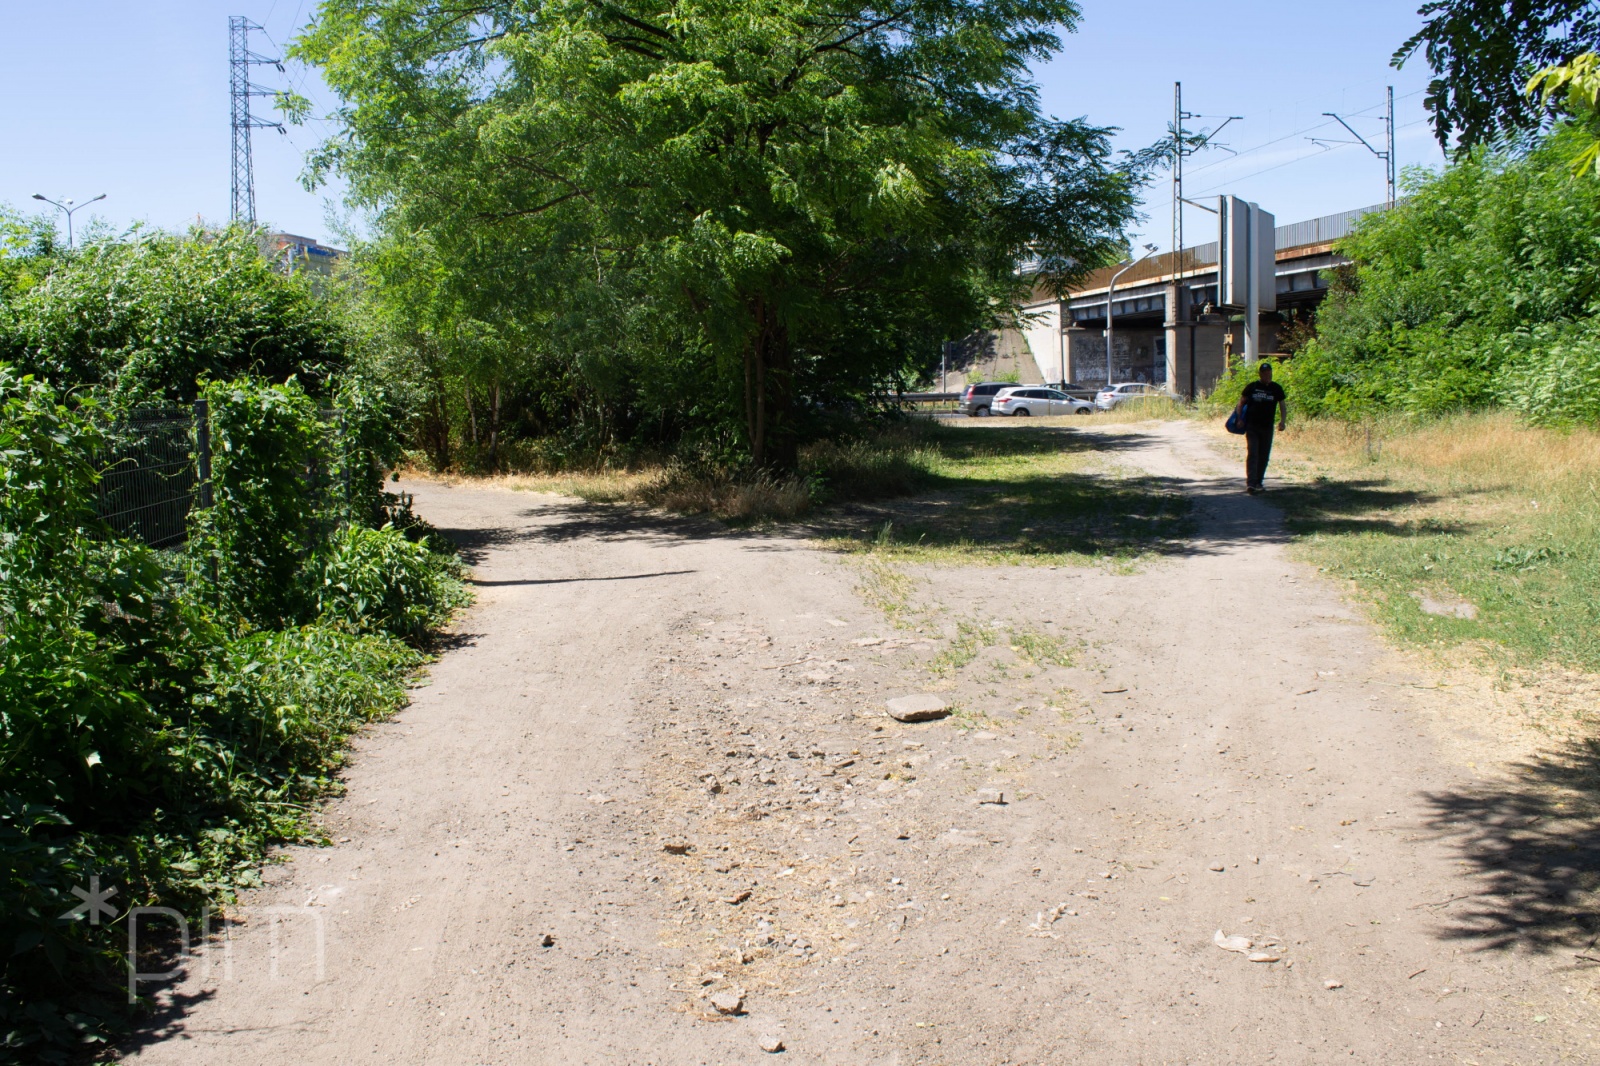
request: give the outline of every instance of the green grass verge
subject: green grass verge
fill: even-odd
[[[1283,509],[1302,557],[1355,584],[1387,631],[1401,642],[1440,649],[1481,648],[1506,667],[1553,665],[1600,674],[1600,432],[1564,432],[1528,427],[1503,414],[1472,414],[1425,422],[1395,419],[1362,425],[1324,421],[1305,422],[1280,438],[1273,464],[1290,483],[1270,498]],[[1438,605],[1470,605],[1474,618],[1424,612],[1424,599]]]
[[[899,493],[918,492],[892,500],[875,499],[872,508],[859,508],[826,525],[832,548],[909,561],[941,561],[983,564],[1075,565],[1098,560],[1128,561],[1178,548],[1188,528],[1189,503],[1175,487],[1159,479],[1131,473],[1114,462],[1117,451],[1138,445],[1137,429],[1109,437],[1087,435],[1071,425],[1008,422],[972,426],[920,424],[878,441],[879,451],[906,457],[895,469],[916,468],[920,474],[895,479]],[[839,494],[847,499],[873,499],[846,478],[839,479]]]

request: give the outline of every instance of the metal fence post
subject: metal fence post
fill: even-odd
[[[195,399],[193,409],[199,482],[198,487],[201,506],[209,509],[213,504],[211,440],[209,421],[208,401],[203,398]]]
[[[353,522],[357,520],[352,497],[352,454],[350,438],[345,412],[339,411],[336,417],[336,429],[338,444],[336,450],[340,457],[343,504],[342,508],[346,522]]]

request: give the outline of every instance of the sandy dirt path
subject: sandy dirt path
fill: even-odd
[[[1190,425],[1152,424],[1102,432],[1123,463],[1169,480],[1196,501],[1196,532],[1183,548],[1133,568],[877,567],[782,533],[746,533],[495,489],[413,484],[419,511],[464,545],[479,598],[408,710],[362,736],[329,823],[336,847],[294,849],[246,904],[228,942],[208,946],[168,996],[170,1009],[128,1059],[144,1064],[729,1064],[771,1059],[826,1064],[1539,1063],[1598,1061],[1592,978],[1575,955],[1594,948],[1582,911],[1555,894],[1534,908],[1497,877],[1495,847],[1514,848],[1515,826],[1496,826],[1495,782],[1450,762],[1436,722],[1408,702],[1417,677],[1315,570],[1289,560],[1277,511],[1238,493],[1237,474]],[[943,721],[905,726],[881,715],[885,697],[938,691],[959,713]],[[1246,938],[1266,962],[1215,945],[1216,931]],[[742,1014],[720,1015],[714,1000],[737,996]],[[877,605],[898,596],[898,629]]]

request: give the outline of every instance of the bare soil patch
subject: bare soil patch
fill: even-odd
[[[164,997],[170,1012],[130,1058],[147,1063],[750,1063],[770,1056],[837,1064],[1561,1062],[1596,1058],[1594,909],[1600,821],[1576,801],[1592,768],[1579,757],[1475,768],[1452,756],[1447,729],[1476,730],[1474,720],[1416,703],[1430,679],[1388,648],[1332,582],[1288,556],[1280,512],[1237,491],[1237,474],[1188,423],[1095,430],[1117,462],[1190,500],[1193,525],[1182,546],[1123,565],[972,565],[941,556],[828,550],[784,530],[742,530],[491,488],[414,484],[419,512],[469,545],[480,599],[409,709],[364,737],[328,823],[337,847],[295,850],[248,905],[228,949],[215,944]],[[882,714],[889,697],[936,692],[953,712],[942,720],[903,725]],[[1251,942],[1242,952],[1218,947],[1216,932]]]

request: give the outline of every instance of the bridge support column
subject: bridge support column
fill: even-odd
[[[1188,302],[1188,286],[1170,283],[1164,290],[1165,315],[1163,326],[1165,333],[1165,352],[1166,390],[1175,395],[1187,395],[1190,376],[1189,328],[1185,325],[1192,317]]]

